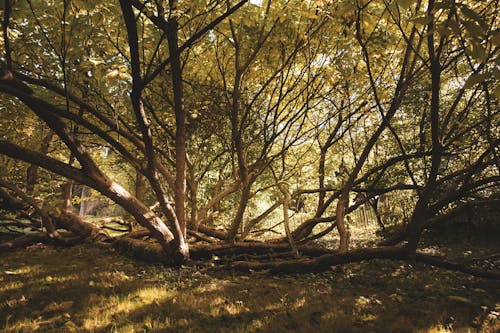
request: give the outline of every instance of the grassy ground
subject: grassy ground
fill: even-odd
[[[365,263],[347,265],[341,270],[334,270],[319,274],[306,274],[290,276],[271,276],[265,273],[241,274],[217,268],[184,267],[180,269],[168,269],[160,266],[141,263],[125,258],[111,251],[85,244],[65,249],[37,246],[20,251],[0,254],[0,331],[5,332],[448,332],[496,332],[500,331],[500,281],[474,278],[460,273],[447,271],[409,262],[377,260]]]

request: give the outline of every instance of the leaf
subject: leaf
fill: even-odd
[[[496,46],[500,46],[500,31],[497,31],[493,36],[491,39],[491,43]]]
[[[302,17],[310,19],[317,19],[318,17],[319,16],[315,14],[308,11],[302,11],[301,14]]]
[[[453,7],[453,3],[449,1],[443,1],[441,2],[437,2],[434,4],[434,8],[439,9],[449,9]]]
[[[91,57],[87,60],[94,65],[104,64],[105,62],[101,59],[96,58],[92,57]]]
[[[132,79],[131,75],[125,72],[120,72],[118,76],[119,76],[119,78],[123,80]]]
[[[463,87],[465,89],[469,89],[475,86],[475,85],[484,81],[489,77],[488,73],[475,73],[477,74],[473,74],[468,77]]]
[[[464,5],[461,9],[462,14],[472,20],[476,22],[481,26],[483,30],[487,30],[488,28],[488,26],[484,19],[477,13],[471,9],[465,6]]]
[[[497,85],[494,91],[494,94],[498,101],[499,100],[500,102],[500,84],[498,85]]]
[[[486,33],[485,32],[482,27],[481,28],[478,24],[471,20],[465,20],[464,22],[464,26],[471,36],[477,38],[484,35]]]
[[[397,4],[402,8],[406,9],[410,7],[414,2],[415,1],[409,0],[396,0]]]
[[[478,60],[482,62],[486,61],[488,55],[486,50],[480,43],[472,41],[471,43],[466,49],[467,54]]]
[[[452,28],[443,23],[441,23],[437,25],[436,29],[441,36],[447,36],[452,35],[454,31],[453,30]]]
[[[432,22],[433,18],[432,16],[418,16],[420,17],[415,17],[412,21],[417,25],[426,25]]]
[[[463,303],[472,303],[470,299],[461,296],[451,295],[447,297],[450,300],[457,301]]]
[[[496,68],[493,68],[492,71],[493,76],[495,79],[496,80],[500,80],[500,69]]]
[[[117,69],[115,69],[106,74],[106,77],[109,78],[113,78],[119,75],[119,70]]]

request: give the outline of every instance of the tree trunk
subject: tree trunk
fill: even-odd
[[[35,186],[38,182],[38,166],[35,164],[31,164],[27,169],[26,185],[26,189],[28,192],[32,192],[34,190]],[[47,154],[50,144],[51,141],[54,135],[54,131],[50,130],[43,140],[40,148],[40,152],[44,154]]]
[[[135,173],[134,192],[136,198],[140,201],[145,202],[146,196],[146,180],[144,176],[139,172],[136,169]]]
[[[40,207],[34,199],[25,193],[15,185],[7,182],[0,179],[0,187],[5,187],[12,191],[24,202],[33,207],[38,216],[40,216],[43,225],[47,231],[49,237],[58,239],[59,235],[50,217],[46,211]]]
[[[93,240],[98,242],[107,241],[111,239],[111,238],[106,232],[102,230],[97,226],[84,220],[79,216],[75,214],[70,211],[62,211],[57,208],[50,212],[50,215],[57,227],[68,230],[84,239],[89,238]]]
[[[67,180],[62,186],[62,200],[63,200],[62,204],[62,208],[66,211],[71,211],[72,209],[72,200],[73,186],[74,182],[71,180]]]
[[[290,245],[290,247],[295,256],[299,257],[299,252],[296,245],[290,230],[289,222],[289,207],[291,199],[291,195],[286,185],[278,182],[277,185],[280,191],[282,192],[283,196],[283,214],[285,230],[288,241]]]
[[[175,181],[174,190],[175,212],[179,230],[176,230],[175,237],[175,241],[178,245],[180,255],[186,260],[189,258],[189,247],[187,241],[186,204],[186,139],[187,134],[186,129],[186,113],[183,104],[183,93],[182,72],[178,42],[178,23],[176,18],[173,17],[168,20],[167,29],[167,37],[171,63],[171,70],[175,119],[176,130],[175,135]],[[171,11],[176,10],[177,1],[171,0],[169,2]]]
[[[336,221],[340,239],[339,252],[344,253],[348,251],[349,247],[349,242],[350,234],[347,230],[345,224],[345,213],[346,207],[348,200],[348,193],[347,195],[347,199],[344,193],[339,199],[337,204],[336,211]]]
[[[248,182],[242,183],[241,193],[237,211],[235,216],[231,223],[231,227],[227,234],[226,238],[227,242],[231,243],[235,242],[238,231],[239,230],[243,220],[245,211],[247,207],[250,198],[251,186]]]

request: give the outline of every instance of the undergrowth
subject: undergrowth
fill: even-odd
[[[0,254],[0,331],[5,332],[453,332],[499,332],[500,326],[499,281],[481,279],[412,262],[381,260],[345,265],[320,274],[308,274],[273,276],[264,272],[245,274],[237,273],[222,267],[207,265],[202,267],[188,266],[175,269],[134,261],[119,255],[108,249],[97,248],[90,244],[83,244],[69,248],[56,248],[38,245],[19,251]],[[440,251],[466,251],[456,243],[436,248]],[[436,247],[430,242],[427,248]]]

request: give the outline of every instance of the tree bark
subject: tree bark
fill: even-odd
[[[180,252],[186,259],[189,258],[189,249],[187,241],[186,208],[186,136],[186,113],[183,104],[183,92],[182,73],[179,48],[178,43],[178,21],[173,15],[168,21],[166,34],[171,62],[171,69],[174,107],[176,131],[175,134],[175,181],[174,190],[175,212],[179,229],[176,235],[176,241],[178,244]],[[173,0],[169,0],[169,5],[171,12],[176,10],[177,1]]]
[[[38,216],[40,216],[43,225],[47,231],[49,237],[58,239],[59,235],[47,211],[41,208],[34,199],[25,193],[15,185],[7,182],[1,179],[0,180],[0,187],[4,187],[14,192],[21,200],[25,202],[32,207],[33,207]]]
[[[99,242],[109,241],[111,238],[106,232],[102,230],[97,226],[84,220],[79,216],[69,211],[57,209],[56,207],[54,210],[50,211],[50,215],[53,220],[58,228],[68,230],[84,239],[90,238],[94,241]]]

